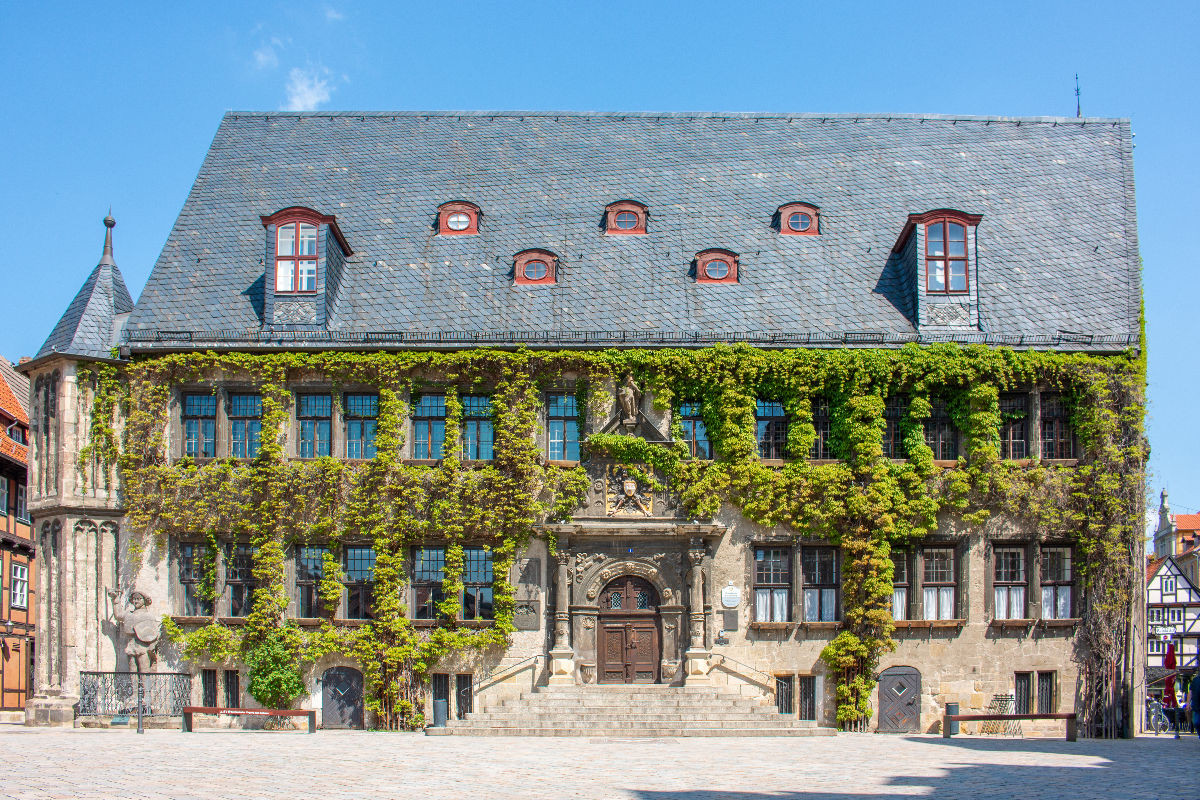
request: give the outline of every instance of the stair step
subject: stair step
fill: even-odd
[[[595,713],[588,710],[583,710],[570,715],[570,719],[583,721],[620,723],[626,721],[678,721],[685,722],[703,720],[716,723],[757,722],[767,720],[775,723],[791,721],[786,716],[769,713],[729,713],[711,712],[698,715],[653,711],[642,713]],[[563,719],[566,715],[558,713],[530,712],[518,713],[502,713],[493,712],[478,712],[471,715],[470,721],[489,722],[519,719],[533,723],[551,722]],[[796,722],[815,723],[807,720],[796,720]]]
[[[709,737],[832,736],[836,734],[835,729],[822,727],[770,728],[745,728],[699,727],[688,728],[668,727],[640,729],[635,733],[627,729],[616,728],[612,729],[595,727],[583,728],[545,728],[523,729],[488,726],[490,727],[429,728],[425,731],[427,735],[548,737],[552,736],[606,738],[660,738]]]

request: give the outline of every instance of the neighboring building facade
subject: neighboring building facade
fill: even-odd
[[[1174,643],[1178,670],[1193,671],[1200,667],[1200,590],[1180,567],[1175,556],[1154,559],[1147,567],[1146,591],[1148,643],[1146,652],[1148,673],[1154,674],[1163,667],[1168,643]]]
[[[27,490],[27,450],[29,438],[29,422],[26,410],[29,397],[28,379],[14,370],[11,364],[0,357],[0,503],[0,658],[0,714],[9,713],[24,716],[25,704],[33,685],[36,598],[35,549],[30,527]]]
[[[1167,493],[1164,489],[1160,497],[1159,523],[1153,538],[1154,556],[1156,560],[1172,555],[1177,567],[1185,573],[1193,585],[1200,585],[1200,514],[1175,514],[1170,511]]]
[[[896,351],[944,343],[1082,353],[1113,359],[1139,346],[1140,287],[1128,122],[1108,120],[770,115],[396,114],[228,114],[138,304],[133,304],[112,257],[110,218],[103,258],[35,359],[24,368],[34,384],[33,508],[45,557],[38,699],[30,724],[68,724],[80,669],[121,669],[123,644],[111,632],[105,589],[135,584],[184,631],[215,624],[237,631],[254,609],[259,553],[237,519],[213,537],[180,529],[155,548],[130,545],[143,534],[121,504],[134,495],[90,447],[98,365],[130,366],[165,354],[230,353],[447,353],[402,380],[399,436],[386,440],[407,466],[436,468],[455,439],[461,459],[485,469],[501,459],[501,413],[491,407],[505,370],[452,362],[480,346],[527,354],[675,348],[724,360],[730,343],[777,351]],[[456,628],[487,629],[511,583],[513,632],[502,649],[446,658],[433,669],[431,695],[449,700],[452,714],[494,706],[536,683],[693,683],[771,694],[789,715],[833,725],[836,691],[821,653],[844,626],[844,554],[834,542],[746,515],[733,501],[700,516],[649,470],[588,452],[589,437],[618,434],[710,461],[718,426],[736,426],[714,400],[663,395],[657,375],[635,381],[562,358],[561,374],[536,376],[528,439],[541,466],[586,476],[580,504],[556,519],[545,509],[511,563],[479,539],[455,548],[437,531],[403,545],[400,598],[405,619],[422,634],[438,624],[448,559],[462,559]],[[984,712],[998,694],[1026,710],[1067,711],[1077,693],[1077,633],[1084,610],[1073,542],[1001,513],[974,525],[945,512],[931,535],[891,553],[897,648],[883,655],[870,725],[880,730],[935,730],[947,702]],[[260,455],[275,383],[233,366],[180,372],[168,387],[162,419],[148,428],[171,465],[246,464]],[[393,384],[342,374],[330,368],[284,368],[280,457],[289,462],[374,460]],[[285,614],[302,630],[354,631],[375,621],[377,567],[385,556],[365,534],[336,541],[298,536],[284,543]],[[762,389],[739,418],[757,451],[739,456],[785,475],[798,433],[812,436],[811,464],[837,465],[840,403]],[[1027,380],[1000,393],[1002,459],[1069,469],[1082,458],[1061,388]],[[327,725],[363,725],[363,676],[351,651],[334,649],[305,664],[303,706],[323,709]],[[880,427],[884,458],[900,464],[927,446],[938,468],[954,468],[965,453],[949,402],[936,401],[917,422],[919,446],[905,443],[909,405],[888,404]],[[163,666],[195,673],[197,703],[247,704],[245,666],[163,648]],[[329,610],[328,571],[340,570],[343,587]]]

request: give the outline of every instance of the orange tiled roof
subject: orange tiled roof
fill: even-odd
[[[29,425],[29,419],[23,404],[19,402],[13,388],[9,385],[9,381],[19,376],[9,368],[0,370],[0,408],[9,416],[27,426]],[[5,373],[11,373],[12,377],[5,375]],[[3,367],[8,367],[6,361]]]
[[[1177,530],[1200,530],[1200,514],[1175,514],[1173,516]]]
[[[4,456],[27,466],[27,447],[12,440],[0,433],[0,456]]]
[[[1149,562],[1146,568],[1146,579],[1147,583],[1151,580],[1160,567],[1164,564],[1168,556],[1163,556],[1163,557],[1155,559]]]

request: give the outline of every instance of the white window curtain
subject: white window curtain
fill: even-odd
[[[821,589],[822,599],[820,621],[835,621],[836,601],[836,590],[832,589]]]
[[[948,620],[954,618],[954,587],[949,586],[941,587],[924,587],[923,592],[923,611],[925,620]]]
[[[995,619],[1023,619],[1025,614],[1025,586],[997,586],[995,590]]]
[[[772,589],[772,621],[782,622],[789,621],[788,596],[788,590],[781,588]]]
[[[1042,586],[1042,617],[1049,619],[1068,619],[1071,614],[1071,599],[1069,586],[1055,585],[1055,586]]]
[[[907,619],[907,587],[896,587],[893,591],[892,606],[893,620],[903,620]]]
[[[804,613],[806,622],[814,622],[819,621],[819,590],[813,589],[804,589]]]
[[[755,620],[763,622],[785,622],[790,620],[788,590],[784,588],[764,588],[755,590]]]

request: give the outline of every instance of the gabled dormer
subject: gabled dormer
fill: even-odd
[[[337,224],[336,218],[305,207],[292,206],[260,218],[265,229],[264,326],[303,329],[325,327],[339,288],[345,259],[353,253]]]
[[[910,215],[893,249],[902,262],[907,284],[915,290],[916,323],[921,332],[955,332],[979,327],[977,280],[978,261],[976,256],[977,230],[982,216],[945,208]]]

